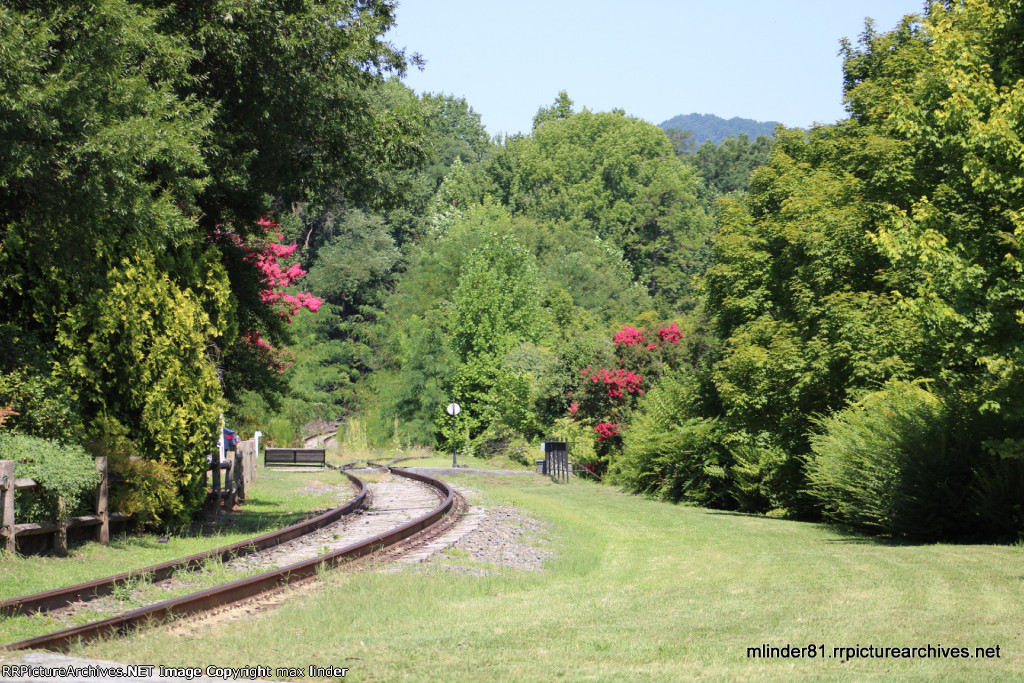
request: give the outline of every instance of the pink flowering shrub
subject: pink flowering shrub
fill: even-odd
[[[324,301],[309,292],[288,292],[306,272],[298,263],[289,263],[298,248],[296,244],[286,245],[281,243],[283,236],[277,223],[265,217],[256,222],[260,230],[256,239],[246,240],[234,233],[217,230],[208,236],[211,242],[218,244],[224,254],[225,261],[235,265],[236,276],[241,283],[250,282],[254,268],[258,286],[246,304],[253,310],[265,305],[265,312],[249,319],[263,323],[251,322],[240,331],[236,352],[238,363],[262,367],[279,376],[291,366],[292,357],[287,350],[276,347],[264,338],[264,333],[274,337],[272,318],[276,316],[288,324],[302,308],[315,313]]]
[[[630,326],[624,326],[614,337],[613,341],[617,348],[624,347],[629,347],[635,345],[642,344],[645,339],[643,334],[647,330],[641,329],[639,330]]]
[[[663,342],[672,345],[676,345],[683,337],[682,333],[677,327],[676,323],[672,323],[667,327],[659,329],[659,336]]]
[[[602,368],[595,371],[589,366],[580,372],[588,378],[592,384],[603,384],[607,389],[608,395],[613,398],[621,398],[628,394],[642,394],[643,390],[640,387],[643,381],[641,377],[633,372],[618,368],[610,370]]]
[[[620,425],[615,423],[605,422],[594,426],[598,441],[605,441],[619,435],[618,429]]]
[[[615,368],[589,366],[580,370],[580,383],[571,394],[573,400],[569,408],[569,418],[578,424],[591,426],[596,436],[596,449],[601,462],[606,463],[608,454],[621,446],[621,430],[628,430],[630,418],[640,396],[645,393],[645,387],[653,384],[668,371],[681,367],[685,350],[681,343],[684,335],[675,322],[657,328],[657,335],[648,333],[648,329],[625,325],[613,337],[615,352]]]
[[[261,300],[275,308],[280,316],[290,322],[292,317],[303,307],[315,313],[324,301],[308,292],[299,292],[293,295],[283,290],[293,284],[307,272],[295,263],[285,266],[284,262],[293,255],[297,248],[297,244],[285,245],[279,243],[284,235],[278,231],[279,225],[267,218],[261,218],[257,223],[268,237],[274,237],[255,247],[247,248],[246,261],[254,264],[261,275],[265,287],[260,294]]]

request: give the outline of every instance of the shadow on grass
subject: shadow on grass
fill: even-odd
[[[768,517],[760,514],[717,510],[708,510],[707,514],[712,515],[755,518],[768,521],[793,522],[816,525],[830,532],[835,537],[825,539],[824,542],[830,544],[859,545],[868,545],[886,547],[921,547],[939,544],[968,546],[985,545],[1013,545],[1019,541],[1012,538],[995,539],[987,537],[933,538],[895,537],[887,536],[875,536],[851,526],[838,523],[794,518]]]
[[[838,537],[825,539],[825,543],[836,544],[850,544],[894,547],[921,546],[935,544],[935,540],[895,538],[869,535],[852,527],[836,523],[790,517],[770,517],[762,514],[719,510],[707,510],[708,515],[754,518],[770,522],[782,522],[808,524],[823,528]],[[970,545],[981,542],[960,540],[951,542]]]

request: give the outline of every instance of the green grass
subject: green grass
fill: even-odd
[[[335,471],[285,472],[260,468],[247,500],[221,522],[180,535],[170,535],[166,543],[159,542],[160,534],[116,535],[108,546],[92,542],[70,548],[69,557],[4,555],[0,562],[0,600],[57,588],[144,567],[226,545],[294,523],[316,511],[336,506],[339,495],[346,500],[352,496],[347,479]],[[297,492],[318,482],[346,488],[343,493]],[[5,625],[0,622],[0,639]]]
[[[350,667],[347,680],[750,680],[1020,680],[1024,673],[1024,550],[1019,547],[937,545],[917,546],[889,545],[846,535],[824,526],[668,505],[631,497],[594,484],[555,485],[541,478],[463,477],[496,502],[513,503],[552,523],[559,557],[550,561],[544,573],[510,572],[478,578],[439,569],[393,573],[329,574],[326,587],[260,617],[201,629],[188,639],[157,630],[80,649],[78,655],[151,664],[302,667],[312,664]],[[822,644],[830,656],[834,647],[860,646],[936,647],[1000,647],[1001,659],[912,659],[748,658],[746,649],[766,643],[772,646]]]

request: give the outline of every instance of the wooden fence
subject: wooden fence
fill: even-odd
[[[16,490],[38,487],[36,480],[28,478],[14,478],[14,461],[0,459],[0,499],[2,499],[2,526],[0,530],[4,549],[10,552],[15,552],[17,536],[31,536],[43,534],[55,534],[55,547],[58,553],[67,553],[67,529],[80,527],[95,526],[95,540],[104,544],[109,543],[111,521],[128,519],[126,514],[108,512],[108,477],[106,457],[97,457],[95,463],[101,477],[96,489],[96,514],[65,518],[50,522],[17,524],[15,520],[15,504],[14,499]],[[63,507],[63,500],[58,500],[58,505]]]
[[[95,463],[101,477],[96,489],[96,513],[47,522],[17,524],[15,518],[15,491],[37,487],[39,483],[29,478],[14,478],[14,461],[0,460],[0,508],[2,512],[2,525],[0,529],[0,542],[6,551],[15,552],[17,538],[47,534],[54,534],[54,548],[59,554],[67,553],[67,530],[83,527],[96,526],[94,540],[104,544],[109,543],[111,522],[128,520],[128,514],[109,511],[107,457],[97,457]],[[230,510],[237,502],[245,499],[247,490],[255,478],[258,461],[255,440],[240,442],[237,450],[227,462],[223,490],[220,485],[220,468],[211,467],[213,478],[213,497],[222,501],[225,508]]]
[[[245,500],[248,489],[255,477],[258,463],[258,454],[256,448],[256,441],[252,439],[238,443],[237,449],[233,455],[229,452],[226,462],[219,467],[211,466],[211,489],[209,498],[215,501],[221,501],[224,509],[230,510],[238,502]],[[221,473],[224,474],[223,489],[221,485]]]

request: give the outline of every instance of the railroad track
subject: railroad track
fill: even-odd
[[[274,554],[266,563],[289,563],[223,585],[141,607],[111,617],[1,646],[8,650],[42,649],[67,650],[72,644],[128,633],[139,627],[164,623],[172,618],[196,614],[275,591],[293,583],[315,578],[319,572],[395,546],[406,539],[428,535],[460,504],[453,488],[440,480],[395,468],[388,469],[394,475],[423,484],[436,492],[430,505],[412,504],[418,514],[396,526],[381,531],[370,519],[343,534],[332,534],[334,541],[311,553],[287,547],[290,542],[322,529],[360,508],[369,494],[367,483],[352,473],[344,472],[360,491],[344,505],[305,522],[243,542],[136,571],[65,588],[0,602],[0,613],[28,613],[46,609],[56,609],[78,601],[110,593],[132,580],[143,576],[159,580],[180,569],[200,567],[208,558],[220,558],[229,562],[243,562],[267,551]],[[384,506],[393,505],[396,501],[381,500]]]

